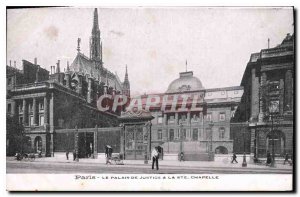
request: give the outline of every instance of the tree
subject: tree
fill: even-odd
[[[17,118],[18,117],[12,117],[7,115],[6,120],[6,130],[7,148],[7,155],[10,156],[14,155],[17,152],[21,152],[22,150],[22,141],[23,137],[22,134],[24,130],[24,128],[22,124],[20,124]]]

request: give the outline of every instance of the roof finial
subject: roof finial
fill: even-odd
[[[186,73],[187,71],[187,58],[186,60]]]
[[[67,61],[67,72],[71,71],[70,70],[69,65],[69,61]]]
[[[268,50],[270,47],[270,38],[268,38]]]
[[[81,40],[82,39],[78,38],[77,43],[78,44],[77,48],[78,54],[80,51],[80,44]]]

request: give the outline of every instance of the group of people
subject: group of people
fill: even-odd
[[[267,152],[266,165],[267,166],[271,166],[272,162],[272,160],[273,160],[271,155],[270,152]],[[285,158],[283,163],[285,166],[286,162],[290,164],[291,165],[292,165],[292,161],[289,160],[290,158],[288,153],[286,153],[284,158]],[[234,152],[232,158],[231,163],[238,163],[236,154]],[[257,164],[258,160],[257,158],[256,158],[254,160]]]

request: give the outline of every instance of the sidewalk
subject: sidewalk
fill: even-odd
[[[293,166],[288,165],[290,164],[283,165],[283,161],[278,161],[275,166],[277,167],[273,168],[263,165],[258,165],[251,163],[247,163],[247,167],[242,167],[242,163],[239,163],[233,164],[229,161],[185,161],[183,162],[167,160],[159,160],[159,165],[162,166],[184,167],[203,168],[236,168],[261,169],[273,169],[292,170]],[[105,159],[101,158],[99,159],[83,158],[79,159],[79,163],[75,161],[73,161],[72,157],[68,160],[65,159],[67,158],[57,157],[44,157],[42,158],[35,158],[37,159],[33,162],[47,162],[52,163],[50,162],[59,163],[75,163],[98,164],[105,164]],[[123,160],[124,165],[145,165],[143,160]],[[14,157],[7,157],[7,161],[10,161],[14,160]],[[147,165],[151,165],[151,161],[149,160]]]

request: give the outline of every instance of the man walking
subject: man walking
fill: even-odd
[[[159,169],[158,164],[158,151],[156,146],[152,151],[152,155],[151,153],[152,157],[152,169],[154,169],[154,163],[156,163],[156,169],[158,170]]]
[[[69,151],[67,149],[66,154],[66,159],[69,160]]]
[[[237,157],[235,153],[233,153],[232,159],[231,163],[235,162],[238,163],[236,159]]]

